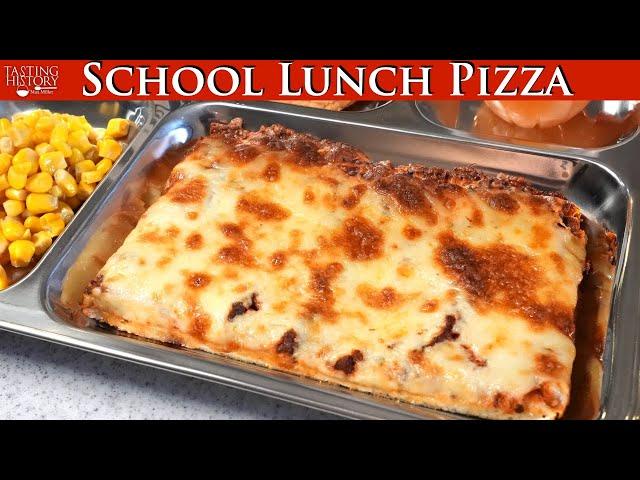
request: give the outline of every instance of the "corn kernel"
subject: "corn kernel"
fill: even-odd
[[[60,122],[54,126],[51,132],[50,139],[50,143],[55,146],[55,143],[66,143],[68,140],[69,131],[68,127],[65,122]]]
[[[20,190],[12,188],[7,188],[5,191],[5,196],[9,199],[23,201],[25,201],[28,194],[28,192],[24,189],[20,189]]]
[[[88,150],[88,151],[84,153],[84,158],[88,160],[91,160],[95,162],[99,157],[98,153],[98,149],[96,146],[92,146],[92,148]]]
[[[33,232],[38,232],[42,229],[39,217],[31,215],[27,217],[24,221],[24,227],[28,229]]]
[[[1,174],[0,177],[0,191],[7,189],[10,187],[9,182],[8,184],[7,174]]]
[[[32,166],[30,162],[23,162],[21,163],[17,163],[13,165],[10,167],[10,171],[12,168],[16,173],[29,175],[32,170]]]
[[[59,199],[64,197],[65,195],[63,191],[60,186],[56,185],[53,185],[51,189],[47,192],[50,194]]]
[[[96,167],[95,163],[91,160],[85,160],[78,163],[74,166],[75,176],[77,181],[81,181],[80,180],[82,173],[90,171],[95,171]]]
[[[5,118],[0,118],[0,136],[8,136],[11,128],[11,122],[9,119]]]
[[[10,200],[3,201],[3,207],[5,211],[8,216],[16,217],[20,215],[25,209],[25,203],[21,201],[17,200]]]
[[[88,135],[89,140],[94,143],[96,143],[104,138],[105,138],[106,130],[105,128],[93,128],[89,134]]]
[[[43,255],[46,251],[52,244],[52,237],[50,233],[46,231],[41,231],[33,234],[32,240],[35,246],[35,255],[39,256]]]
[[[6,153],[0,153],[0,174],[6,173],[11,165],[12,163],[12,157],[10,154]]]
[[[101,173],[103,177],[105,176],[112,167],[113,166],[113,162],[109,159],[105,158],[101,160],[96,164],[96,170]]]
[[[74,215],[74,212],[72,208],[66,203],[62,201],[59,201],[59,206],[57,210],[56,209],[56,213],[59,213],[65,224],[68,224],[72,219]]]
[[[67,167],[67,163],[62,152],[58,151],[54,151],[52,152],[48,152],[40,156],[39,160],[39,164],[41,171],[53,175],[56,170],[60,169],[64,169]]]
[[[108,158],[112,160],[116,160],[122,152],[122,146],[118,141],[111,139],[103,139],[98,142],[98,153],[100,157]]]
[[[6,272],[4,268],[0,264],[0,290],[2,290],[6,289],[9,285],[9,280]]]
[[[85,200],[90,196],[94,189],[95,188],[93,184],[89,184],[82,182],[80,182],[78,186],[78,190],[77,197],[81,200]]]
[[[12,127],[9,133],[9,136],[12,142],[14,147],[19,148],[23,148],[29,146],[30,142],[30,138],[32,133],[32,129],[24,122],[14,122]]]
[[[46,213],[40,217],[40,222],[42,227],[44,231],[48,231],[52,237],[58,236],[64,230],[65,224],[60,214],[56,213]]]
[[[40,156],[46,153],[53,151],[55,151],[55,148],[47,142],[43,142],[38,144],[35,148],[36,153]]]
[[[77,195],[73,197],[68,198],[70,197],[65,198],[65,201],[74,211],[78,209],[82,203],[82,200],[77,197]]]
[[[101,180],[102,180],[103,175],[98,171],[97,170],[93,171],[83,172],[81,175],[81,183],[92,184],[97,183]]]
[[[30,169],[29,164],[22,164],[14,165],[10,167],[7,173],[7,180],[9,184],[12,188],[19,189],[23,189],[26,184],[28,176],[27,174]],[[25,167],[28,169],[27,172],[22,173]]]
[[[82,153],[79,149],[75,148],[72,148],[72,154],[68,159],[68,161],[69,165],[73,166],[78,163],[84,160],[85,159]],[[95,147],[91,147],[94,148],[95,150]]]
[[[26,228],[21,238],[23,240],[30,240],[31,238],[31,233],[30,229]]]
[[[12,266],[17,267],[25,267],[30,263],[35,253],[35,244],[29,240],[24,240],[20,239],[12,242],[8,247]]]
[[[129,129],[129,121],[125,119],[119,118],[114,118],[109,120],[106,131],[106,135],[108,135],[113,138],[117,138],[126,137],[128,133]]]
[[[29,211],[36,215],[43,213],[55,211],[58,207],[58,198],[50,194],[46,193],[30,193],[27,197],[26,202],[26,206]]]
[[[49,133],[54,129],[55,123],[53,116],[45,116],[47,115],[39,117],[34,126],[37,132],[38,131]]]
[[[52,188],[53,184],[53,180],[52,175],[46,172],[40,172],[28,178],[25,188],[28,191],[34,193],[46,193]]]
[[[69,135],[68,144],[73,148],[77,148],[83,153],[87,151],[93,147],[93,144],[89,140],[86,133],[82,130],[73,130]]]
[[[46,142],[48,142],[49,138],[49,134],[47,132],[35,131],[31,134],[30,140],[30,144],[38,144]]]
[[[65,158],[69,158],[72,154],[72,149],[70,145],[68,143],[60,141],[51,141],[51,145],[57,150],[61,152]]]
[[[6,250],[9,244],[9,242],[0,231],[0,254],[3,254]]]
[[[24,233],[25,229],[24,225],[17,219],[13,217],[4,217],[0,222],[0,228],[4,237],[11,242],[20,239]]]
[[[58,187],[59,186],[66,197],[72,197],[76,195],[78,188],[77,183],[74,177],[70,173],[63,169],[55,170],[54,177],[55,181]]]
[[[6,153],[8,154],[13,155],[15,149],[12,141],[10,137],[6,136],[7,137],[0,137],[0,153]]]
[[[30,170],[28,171],[28,175],[32,175],[38,171],[38,155],[34,149],[28,148],[22,148],[15,154],[12,160],[12,165],[17,165],[23,163],[28,163],[30,166]]]

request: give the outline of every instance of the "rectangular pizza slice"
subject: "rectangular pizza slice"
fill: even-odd
[[[558,418],[568,404],[574,355],[574,312],[585,263],[585,237],[578,208],[559,195],[537,190],[521,179],[500,175],[492,178],[470,168],[446,170],[415,165],[393,166],[390,162],[373,163],[358,149],[274,125],[247,132],[239,118],[228,123],[212,123],[210,135],[200,140],[170,174],[164,194],[146,211],[136,226],[86,289],[83,304],[84,314],[132,334],[218,354],[408,402],[486,418]]]

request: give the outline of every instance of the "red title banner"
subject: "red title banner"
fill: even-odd
[[[523,99],[628,100],[640,99],[640,61],[575,60],[559,61],[465,61],[391,60],[369,61],[324,61],[246,60],[230,61],[60,60],[0,61],[0,100],[15,100],[39,97],[49,100],[115,100],[120,99],[203,100],[365,100]]]

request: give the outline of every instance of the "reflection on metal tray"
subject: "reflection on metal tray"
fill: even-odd
[[[619,236],[618,261],[610,302],[603,301],[603,316],[608,319],[601,406],[598,418],[630,418],[639,416],[638,396],[640,328],[637,283],[640,276],[639,251],[631,248],[640,225],[640,218],[633,207],[640,193],[640,168],[634,162],[640,152],[640,144],[634,139],[610,149],[590,151],[575,149],[561,152],[454,135],[449,129],[425,121],[413,103],[392,102],[374,110],[358,112],[327,112],[262,102],[249,105],[222,103],[197,103],[184,105],[165,116],[166,106],[153,103],[150,123],[145,125],[129,147],[127,155],[96,193],[85,204],[61,239],[53,246],[36,271],[19,284],[0,294],[0,327],[9,330],[245,389],[353,418],[461,418],[457,415],[375,397],[210,354],[180,349],[112,333],[95,325],[76,324],[59,305],[64,277],[100,226],[119,208],[150,166],[168,151],[206,134],[211,120],[243,117],[247,128],[255,129],[264,124],[276,123],[359,147],[376,160],[390,159],[397,163],[413,162],[445,167],[471,164],[489,173],[502,172],[525,176],[537,186],[560,191],[580,206],[593,224],[605,226]]]

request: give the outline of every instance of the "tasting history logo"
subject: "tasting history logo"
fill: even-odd
[[[4,65],[3,70],[6,87],[15,88],[16,94],[20,97],[24,98],[31,94],[46,95],[52,95],[58,87],[59,71],[59,67],[55,65],[46,66],[36,65],[8,66]]]

